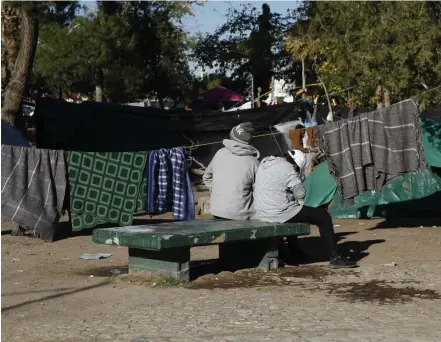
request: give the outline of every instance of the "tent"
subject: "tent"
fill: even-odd
[[[197,100],[201,100],[207,102],[213,103],[228,102],[237,102],[242,100],[243,96],[224,87],[220,86],[213,88],[201,94],[197,97]]]
[[[1,144],[3,145],[7,145],[25,147],[32,147],[32,146],[18,130],[2,120],[1,123]]]

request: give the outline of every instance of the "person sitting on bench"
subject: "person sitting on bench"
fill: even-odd
[[[299,173],[304,167],[306,160],[304,154],[300,151],[292,150],[280,157],[269,156],[263,159],[257,171],[254,189],[255,218],[267,222],[289,223],[300,222],[313,224],[318,226],[320,234],[330,249],[330,262],[329,267],[334,268],[348,268],[358,266],[355,262],[349,260],[340,253],[338,248],[337,241],[334,231],[332,219],[326,209],[320,208],[315,208],[303,205],[303,201],[306,195],[301,175]],[[292,251],[296,248],[296,238],[292,240],[288,239],[288,245]]]
[[[208,166],[203,176],[203,180],[206,186],[211,190],[210,207],[210,213],[216,218],[234,220],[248,220],[253,213],[253,186],[256,172],[259,165],[259,151],[249,144],[252,138],[251,134],[254,130],[252,123],[246,122],[234,127],[230,133],[230,139],[223,140],[224,147],[217,152]]]

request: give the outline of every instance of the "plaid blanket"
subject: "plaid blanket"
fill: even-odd
[[[192,188],[187,168],[185,153],[183,147],[178,148],[164,149],[152,151],[149,158],[149,167],[148,206],[150,214],[162,214],[167,212],[168,195],[172,195],[171,201],[172,203],[172,211],[174,219],[179,220],[189,220],[194,219],[194,201]]]
[[[1,202],[2,218],[6,219],[21,226],[26,230],[30,230],[35,235],[43,239],[52,240],[54,231],[54,225],[58,222],[60,217],[66,190],[66,173],[64,151],[58,151],[2,145],[1,150],[2,154],[1,181]]]
[[[168,179],[168,170],[169,170],[167,158],[167,150],[163,149],[152,151],[149,156],[149,166],[148,189],[148,214],[163,214],[167,212],[167,201]]]
[[[132,225],[133,217],[138,205],[139,189],[144,177],[144,172],[147,156],[146,152],[120,152],[104,153],[82,152],[67,152],[67,159],[70,189],[70,205],[72,229],[79,230],[110,222],[125,226]]]
[[[172,210],[174,219],[179,220],[190,220],[194,219],[194,207],[193,192],[187,168],[186,157],[184,149],[182,147],[178,148],[169,149],[169,155],[173,172],[172,178],[173,196],[173,203]]]
[[[351,204],[354,197],[365,190],[379,190],[385,182],[403,173],[421,170],[424,163],[418,107],[413,100],[407,100],[385,108],[380,108],[373,112],[363,114],[354,118],[337,121],[326,125],[319,126],[319,136],[321,148],[325,151],[330,170],[336,181],[340,195],[347,204]]]

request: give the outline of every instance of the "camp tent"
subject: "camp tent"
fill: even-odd
[[[236,102],[241,101],[243,97],[239,94],[224,87],[220,86],[211,89],[201,94],[197,97],[197,100],[200,100],[212,103],[227,102]]]
[[[7,123],[2,120],[1,123],[1,144],[4,145],[18,146],[25,147],[30,147],[32,146],[17,129],[11,126]]]

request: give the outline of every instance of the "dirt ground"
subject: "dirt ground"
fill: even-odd
[[[32,238],[9,236],[11,226],[2,222],[2,327],[2,341],[139,341],[420,341],[441,341],[441,226],[402,227],[386,222],[377,221],[337,220],[335,224],[343,247],[360,265],[358,269],[333,271],[325,267],[325,257],[321,252],[321,242],[314,227],[312,235],[301,239],[300,245],[312,260],[310,264],[287,267],[277,272],[267,273],[250,270],[233,273],[207,274],[188,285],[139,274],[127,274],[127,249],[93,244],[90,234],[70,237],[51,243]],[[208,259],[216,257],[216,247],[205,247],[192,250],[194,259]],[[111,258],[98,260],[79,259],[80,253],[112,253]]]

